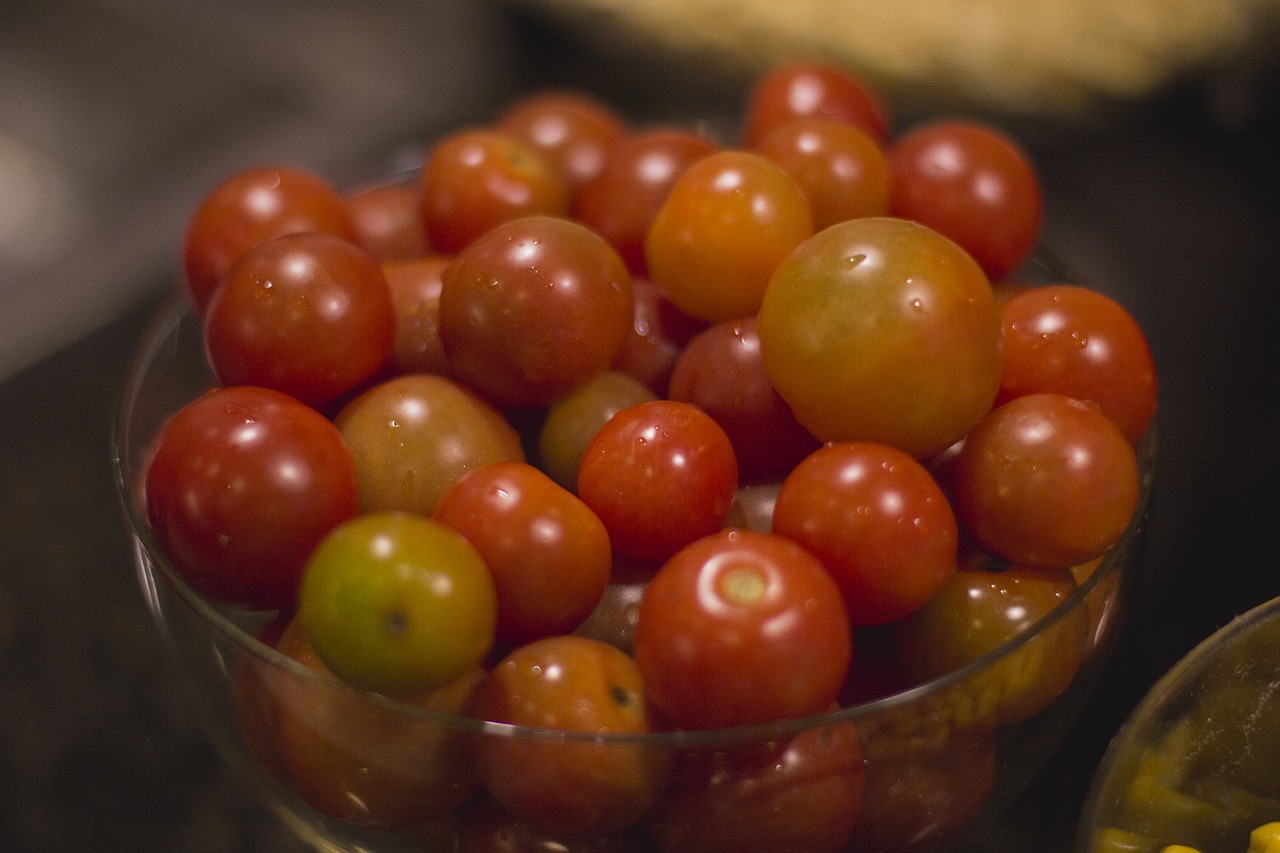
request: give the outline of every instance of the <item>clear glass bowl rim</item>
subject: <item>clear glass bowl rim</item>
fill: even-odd
[[[149,322],[135,352],[116,406],[111,433],[112,464],[118,496],[134,540],[135,562],[148,561],[179,599],[213,630],[230,640],[243,653],[270,667],[281,669],[296,677],[337,690],[362,694],[368,701],[405,717],[415,717],[441,725],[494,735],[599,743],[627,743],[674,748],[705,746],[734,742],[778,740],[810,729],[866,719],[910,705],[933,693],[940,693],[1008,657],[1077,608],[1103,580],[1117,572],[1138,539],[1146,519],[1153,481],[1157,431],[1154,422],[1138,449],[1142,482],[1138,504],[1126,532],[1106,553],[1090,577],[1050,613],[988,654],[950,673],[890,695],[817,715],[725,729],[660,731],[640,734],[568,732],[563,730],[506,724],[428,710],[384,695],[360,690],[332,676],[310,669],[248,633],[227,614],[195,592],[168,561],[153,536],[140,506],[136,481],[145,460],[132,453],[132,443],[136,441],[134,413],[147,376],[158,363],[179,326],[194,310],[184,290],[178,286],[166,297]]]

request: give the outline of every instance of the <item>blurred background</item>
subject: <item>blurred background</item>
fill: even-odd
[[[301,848],[203,741],[171,685],[134,576],[109,469],[109,423],[133,344],[160,297],[175,286],[184,221],[199,199],[232,170],[273,160],[307,164],[342,184],[388,158],[414,155],[439,130],[484,119],[522,92],[567,85],[599,93],[637,121],[733,115],[753,72],[784,58],[820,55],[861,71],[885,88],[898,126],[935,112],[972,113],[1001,123],[1024,140],[1041,169],[1048,200],[1045,240],[1083,280],[1122,299],[1147,328],[1163,379],[1156,494],[1138,605],[1104,686],[1045,775],[974,850],[1065,850],[1093,767],[1119,723],[1151,682],[1192,645],[1237,613],[1280,593],[1276,529],[1280,467],[1280,181],[1280,56],[1277,3],[1266,0],[1043,0],[907,0],[890,4],[844,0],[503,0],[308,0],[45,0],[0,5],[0,804],[0,849],[7,851],[293,851]]]

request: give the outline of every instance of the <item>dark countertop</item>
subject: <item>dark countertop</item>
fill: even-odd
[[[1112,734],[1149,685],[1182,654],[1232,617],[1280,592],[1276,532],[1280,501],[1280,187],[1274,175],[1280,144],[1280,98],[1272,81],[1252,91],[1259,109],[1224,120],[1198,87],[1175,93],[1136,113],[1081,132],[1037,133],[1031,141],[1051,199],[1047,239],[1082,277],[1127,302],[1148,331],[1161,375],[1160,455],[1143,572],[1134,608],[1101,687],[1042,776],[1014,805],[986,849],[1065,851],[1094,767]],[[109,434],[113,408],[137,336],[166,284],[160,280],[104,326],[0,383],[0,824],[0,851],[293,851],[303,849],[227,767],[186,715],[137,586],[110,470]],[[593,86],[642,111],[649,106],[636,83],[602,81],[568,45],[533,49],[517,61],[519,87],[554,81]]]

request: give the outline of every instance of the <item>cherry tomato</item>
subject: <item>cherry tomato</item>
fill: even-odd
[[[226,271],[248,250],[271,238],[294,232],[316,231],[333,234],[349,240],[358,240],[357,231],[342,197],[325,179],[307,170],[288,166],[256,168],[237,173],[220,184],[199,204],[187,226],[183,254],[186,285],[201,315]]]
[[[510,105],[496,120],[496,127],[527,143],[545,158],[571,195],[601,172],[613,151],[626,139],[628,132],[626,120],[605,102],[584,93],[573,91],[544,91],[528,95]]]
[[[919,126],[898,137],[887,151],[892,180],[891,214],[916,220],[945,234],[971,253],[992,279],[998,279],[1015,269],[1029,257],[1039,234],[1043,206],[1039,179],[1028,156],[1012,140],[991,126],[971,121],[943,120]]]
[[[707,322],[690,316],[674,305],[651,280],[643,277],[633,277],[633,294],[635,301],[632,333],[626,337],[612,365],[615,370],[632,376],[645,384],[656,396],[666,396],[671,373],[682,349],[694,335],[706,328]]]
[[[570,202],[568,191],[552,165],[531,145],[504,132],[483,128],[458,131],[437,142],[428,153],[421,175],[422,215],[428,243],[435,252],[455,254],[500,223],[523,216],[541,214],[568,215]]]
[[[371,379],[385,364],[394,346],[395,313],[389,286],[378,264],[364,250],[340,238],[317,232],[305,232],[273,238],[251,249],[228,271],[209,303],[205,319],[205,344],[212,366],[222,384],[258,385],[283,391],[320,409]]]
[[[539,466],[559,484],[570,491],[576,491],[582,459],[592,438],[614,414],[629,407],[656,399],[652,391],[635,378],[610,369],[581,387],[561,398],[549,407],[538,434]]]
[[[574,630],[599,604],[610,575],[612,557],[608,534],[598,517],[579,499],[536,468],[524,462],[495,462],[470,471],[453,484],[437,504],[433,517],[461,533],[477,548],[493,576],[497,597],[497,640],[514,644]]]
[[[838,587],[818,560],[797,544],[781,536],[731,529],[699,539],[674,555],[656,572],[642,598],[635,638],[635,658],[655,707],[677,728],[705,729],[762,723],[820,713],[830,706],[839,690],[852,655],[850,631]]]
[[[312,646],[331,671],[346,682],[370,691],[404,694],[439,688],[480,663],[493,645],[497,605],[494,582],[482,556],[461,534],[441,523],[411,512],[379,512],[358,516],[332,530],[312,552],[301,583],[298,614]]]
[[[214,600],[252,608],[267,609],[293,604],[307,555],[329,530],[357,513],[355,471],[351,455],[335,427],[315,410],[280,392],[253,386],[212,389],[179,410],[164,424],[149,450],[144,486],[147,517],[158,544],[180,574],[199,593]]]
[[[941,677],[988,655],[1027,630],[1038,634],[992,665],[950,687],[957,697],[946,704],[958,715],[957,724],[1000,725],[1024,720],[1047,706],[1071,684],[1083,658],[1089,625],[1087,607],[1077,606],[1043,629],[1037,626],[1077,589],[1069,569],[1012,569],[1001,571],[963,569],[954,573],[934,598],[897,624],[894,637],[900,663],[917,682]]]
[[[826,445],[802,461],[783,481],[773,515],[773,530],[796,541],[820,558],[840,587],[851,623],[859,626],[894,622],[918,608],[934,596],[957,567],[958,528],[945,494],[922,465],[899,449],[871,442],[839,442]]]
[[[887,137],[889,123],[886,109],[878,94],[863,80],[848,70],[836,66],[819,63],[792,63],[766,73],[756,80],[750,92],[744,110],[744,143],[749,147],[755,147],[765,135],[779,125],[797,118],[822,118],[852,124],[864,130],[879,143]]]
[[[615,741],[586,737],[547,739],[519,732],[496,732],[482,738],[480,769],[485,785],[494,798],[514,814],[548,830],[578,837],[617,832],[635,823],[654,803],[668,776],[670,760],[667,751],[660,746],[619,739]],[[515,649],[495,666],[477,692],[476,714],[493,722],[590,735],[635,735],[653,732],[659,727],[645,696],[644,686],[634,661],[621,650],[595,639],[570,635],[541,639]]]
[[[729,438],[710,416],[691,404],[663,399],[633,405],[615,414],[592,437],[583,456],[578,479],[577,495],[603,520],[616,553],[641,559],[662,560],[693,540],[720,529],[732,505],[738,480],[737,465]]]
[[[357,243],[379,262],[410,259],[426,254],[428,250],[425,231],[422,221],[421,192],[415,182],[370,186],[346,196],[344,200],[355,230]]]
[[[617,249],[632,272],[638,275],[646,274],[644,243],[648,230],[676,180],[692,163],[718,150],[716,143],[694,132],[676,128],[657,128],[638,133],[615,148],[598,174],[581,187],[576,198],[574,214],[579,220],[599,233]]]
[[[744,151],[719,151],[692,163],[676,180],[651,225],[645,244],[646,265],[651,279],[684,313],[712,322],[755,314],[772,271],[788,254],[813,233],[813,221],[808,202],[797,182],[779,166],[759,155]]]
[[[1062,284],[1029,289],[1008,300],[1003,306],[1004,338],[1004,367],[997,404],[1028,393],[1054,392],[1094,403],[1114,422],[1131,442],[1137,443],[1145,433],[1156,410],[1157,386],[1155,366],[1145,335],[1131,314],[1107,295],[1082,287]]]
[[[668,395],[671,399],[694,404],[711,416],[725,431],[733,445],[741,478],[759,478],[783,474],[820,445],[818,440],[797,422],[790,408],[773,387],[764,369],[754,316],[717,323],[691,339],[678,358],[669,383]]]
[[[815,231],[847,219],[888,214],[891,178],[887,158],[879,143],[867,132],[853,125],[822,118],[810,118],[791,121],[780,125],[762,138],[754,150],[781,166],[796,180],[808,199],[813,215]]]
[[[980,545],[1020,565],[1066,567],[1098,557],[1120,538],[1132,519],[1140,492],[1140,474],[1134,449],[1117,427],[1095,407],[1059,394],[1044,393],[1021,396],[997,408],[972,430],[953,464],[953,505],[958,518]]]
[[[834,852],[844,850],[860,814],[864,785],[863,756],[854,724],[846,722],[806,729],[779,742],[728,745],[727,749],[693,748],[682,753],[670,787],[648,822],[658,849],[664,853],[775,853],[779,851]]]
[[[961,248],[929,228],[897,218],[869,217],[832,225],[801,245],[774,273],[756,321],[767,375],[802,424],[823,441],[875,441],[893,445],[920,459],[937,454],[962,437],[990,408],[998,387],[1002,365],[1001,316],[985,274]]]
[[[395,319],[394,341],[389,367],[394,373],[431,373],[448,376],[449,366],[440,337],[439,307],[443,270],[451,260],[449,256],[433,254],[404,260],[383,262],[381,267],[390,289]]]
[[[263,698],[273,713],[275,729],[288,783],[306,803],[327,817],[375,827],[412,827],[442,816],[466,801],[479,787],[473,734],[466,729],[372,701],[366,694],[295,673],[281,666],[261,667]],[[399,701],[430,714],[455,716],[466,712],[485,671],[477,667],[435,690],[398,697]],[[278,643],[277,650],[320,676],[332,675],[315,652],[298,618],[293,618]]]
[[[522,217],[499,225],[459,253],[444,271],[440,303],[440,336],[453,374],[498,406],[529,407],[547,405],[608,369],[631,330],[634,304],[630,275],[616,252],[601,238],[579,223],[549,216]]]
[[[364,511],[401,510],[430,516],[441,496],[451,484],[468,471],[494,461],[525,460],[520,435],[502,415],[483,400],[447,378],[425,374],[407,374],[384,381],[359,395],[342,408],[334,420],[355,459],[360,505]]]

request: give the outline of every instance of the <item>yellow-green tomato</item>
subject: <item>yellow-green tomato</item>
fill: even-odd
[[[937,454],[959,439],[992,407],[1002,372],[1002,329],[999,309],[986,274],[968,253],[939,233],[914,222],[887,217],[867,217],[832,225],[801,244],[773,273],[756,320],[765,371],[800,423],[822,441],[876,441],[894,446],[920,459]]]
[[[313,552],[305,571],[300,592],[299,618],[318,656],[337,677],[363,689],[394,695],[432,689],[455,679],[482,660],[494,642],[496,599],[494,583],[482,556],[463,536],[437,521],[415,514],[391,511],[362,515],[334,529]]]

